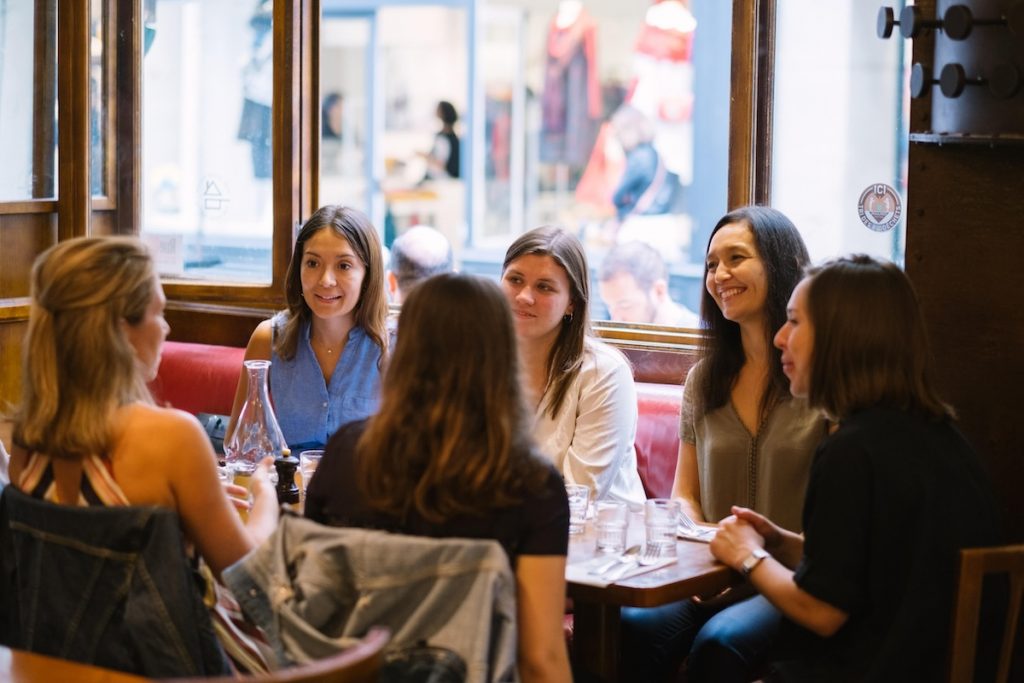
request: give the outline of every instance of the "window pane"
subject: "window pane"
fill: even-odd
[[[91,0],[91,29],[90,93],[91,105],[90,119],[91,135],[91,164],[90,173],[91,195],[106,195],[106,156],[105,152],[107,127],[107,82],[105,66],[106,52],[106,37],[104,17],[104,2],[100,0]]]
[[[909,44],[896,33],[886,41],[876,38],[875,22],[879,4],[863,0],[838,0],[826,3],[809,0],[790,0],[778,4],[777,17],[771,204],[791,217],[806,241],[813,261],[853,252],[867,253],[902,263],[904,220],[889,232],[877,232],[862,223],[858,210],[863,191],[878,184],[889,184],[905,200],[907,147],[906,114],[909,110],[903,54]],[[846,31],[811,31],[808,26],[845,26]]]
[[[156,0],[144,17],[143,162],[143,234],[158,241],[162,274],[232,281],[270,282],[271,276],[272,190],[271,184],[272,14],[272,1],[242,2],[235,0]]]
[[[545,224],[560,224],[581,237],[587,248],[593,279],[593,312],[596,320],[609,317],[599,284],[601,267],[612,246],[639,241],[655,254],[625,254],[606,279],[618,278],[619,291],[604,289],[618,320],[694,325],[695,319],[673,303],[697,310],[704,245],[711,227],[726,210],[731,48],[731,3],[718,0],[666,0],[657,4],[608,1],[505,0],[481,3],[475,36],[463,36],[464,19],[460,10],[432,7],[382,9],[380,13],[384,99],[384,163],[390,222],[398,232],[413,221],[430,222],[454,237],[461,270],[497,276],[507,246],[526,230]],[[450,100],[460,114],[456,130],[462,141],[462,191],[471,192],[468,217],[462,218],[463,197],[436,194],[437,178],[426,178],[422,157],[439,127],[433,108],[438,99]],[[410,26],[392,43],[388,33],[400,25]],[[429,70],[422,65],[441,58],[447,66]],[[421,73],[445,73],[444,79],[423,79]]]
[[[428,7],[387,7],[379,11],[380,72],[378,85],[382,90],[380,154],[383,160],[386,215],[384,226],[385,243],[390,245],[396,235],[414,224],[429,224],[444,233],[453,245],[455,257],[460,259],[467,232],[465,183],[461,175],[470,162],[466,155],[468,72],[468,43],[465,11],[457,8]],[[445,133],[439,110],[443,107],[458,118],[452,131]],[[424,74],[444,74],[440,77],[424,78]]]
[[[320,83],[321,93],[320,196],[321,204],[340,204],[352,206],[369,215],[370,207],[366,143],[368,139],[370,92],[368,78],[372,25],[369,18],[333,17],[325,16],[321,24],[321,38]]]
[[[55,1],[41,3],[30,0],[0,0],[0,147],[3,151],[3,161],[0,165],[0,201],[54,197],[56,159],[56,48]],[[37,17],[37,7],[44,13]]]

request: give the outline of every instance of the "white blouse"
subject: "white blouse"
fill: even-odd
[[[613,499],[640,504],[646,497],[638,472],[634,444],[637,422],[637,397],[631,370],[622,354],[604,343],[587,338],[581,370],[568,390],[558,413],[554,418],[544,412],[550,398],[550,392],[542,400],[535,418],[534,436],[539,447],[562,473],[566,483],[585,484],[591,488],[593,500]]]

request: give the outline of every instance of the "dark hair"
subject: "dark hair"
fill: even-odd
[[[440,240],[424,249],[418,249],[415,244],[411,249],[408,241],[415,238],[415,234],[409,231],[420,229],[434,231],[440,239],[445,237],[440,233],[426,226],[415,226],[400,236],[393,242],[391,250],[390,269],[396,276],[399,287],[405,295],[414,286],[432,276],[453,271],[453,255],[451,246],[445,238],[446,248],[442,253],[428,247],[440,246]]]
[[[664,260],[659,252],[655,248],[644,242],[638,241],[634,241],[617,245],[609,251],[602,262],[599,274],[599,281],[605,282],[620,274],[626,274],[631,275],[641,290],[649,291],[659,279],[667,281],[668,277],[667,268]]]
[[[769,382],[760,406],[762,416],[778,400],[789,396],[789,382],[781,368],[781,353],[773,344],[774,335],[786,320],[786,305],[791,292],[802,277],[802,271],[809,261],[807,249],[797,229],[785,215],[771,207],[749,206],[731,211],[720,219],[712,231],[708,244],[720,229],[730,224],[739,223],[747,226],[752,234],[758,255],[764,267],[767,284],[764,317],[764,337],[769,356]],[[705,285],[701,301],[701,318],[705,331],[702,344],[702,355],[705,367],[697,395],[696,415],[701,416],[727,403],[735,380],[746,360],[742,345],[740,325],[726,319],[706,287],[708,268],[705,260],[704,273]]]
[[[321,134],[323,138],[330,139],[337,139],[341,137],[342,131],[333,129],[330,119],[330,112],[336,104],[343,102],[343,95],[336,92],[332,92],[325,97],[322,104],[321,113]]]
[[[354,310],[354,320],[381,350],[381,362],[386,354],[387,342],[386,322],[387,312],[387,301],[384,284],[382,247],[376,231],[366,216],[358,210],[338,205],[326,205],[315,212],[304,224],[298,234],[286,275],[285,292],[287,307],[286,318],[281,335],[273,341],[277,355],[286,360],[294,358],[302,325],[311,320],[312,313],[302,294],[301,267],[306,242],[321,230],[328,228],[347,241],[366,269],[358,301]]]
[[[837,419],[873,405],[886,405],[939,418],[953,417],[953,412],[934,391],[930,377],[930,349],[917,298],[909,279],[896,265],[864,255],[852,255],[809,269],[806,292],[807,314],[813,327],[814,339],[809,386],[808,403]]]
[[[413,290],[401,308],[397,341],[382,383],[382,398],[379,412],[371,419],[357,446],[357,472],[361,487],[373,507],[403,519],[411,510],[431,522],[442,522],[458,515],[475,513],[519,503],[527,492],[541,489],[548,470],[534,453],[519,378],[515,332],[508,303],[499,287],[492,281],[470,275],[442,274],[423,282]]]
[[[449,127],[453,126],[458,121],[458,115],[454,106],[449,101],[440,101],[437,106],[437,114],[444,124]]]
[[[556,416],[561,407],[568,390],[581,369],[586,337],[590,334],[589,307],[589,273],[584,247],[576,236],[560,227],[554,226],[543,226],[527,232],[514,241],[507,250],[501,272],[506,271],[512,262],[526,255],[550,256],[565,272],[568,280],[573,313],[564,321],[547,360],[547,384],[552,392],[546,411],[552,417]]]

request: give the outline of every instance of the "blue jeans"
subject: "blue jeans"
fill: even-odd
[[[768,652],[782,623],[783,616],[760,595],[732,604],[697,603],[689,600],[653,608],[623,608],[621,612],[622,634],[622,671],[629,672],[631,680],[646,681],[671,681],[689,653],[688,680],[692,682],[709,681],[751,681],[765,665]]]

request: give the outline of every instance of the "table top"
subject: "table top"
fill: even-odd
[[[148,679],[121,672],[59,659],[43,655],[0,646],[0,682],[8,683],[48,683],[52,681],[74,681],[78,683],[146,683]]]
[[[709,596],[742,582],[742,576],[713,558],[707,543],[678,539],[677,544],[677,562],[662,568],[637,575],[603,587],[568,582],[568,593],[573,599],[622,606],[653,607],[699,595]],[[583,533],[570,536],[567,564],[583,563],[596,555],[596,533],[592,521],[588,521]],[[642,515],[632,514],[627,536],[627,545],[642,544],[644,533]]]

